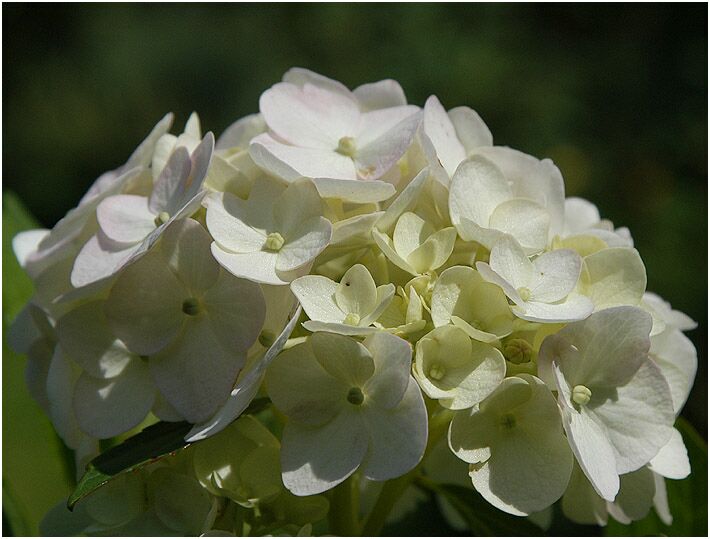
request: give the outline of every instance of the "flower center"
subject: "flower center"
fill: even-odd
[[[201,309],[200,303],[199,303],[198,299],[193,297],[189,297],[184,300],[182,304],[182,309],[183,313],[190,316],[194,316],[200,313]]]
[[[170,218],[170,216],[168,212],[162,211],[155,217],[154,222],[156,227],[158,227],[167,222]]]
[[[348,157],[353,157],[356,152],[356,148],[355,141],[352,137],[346,136],[341,138],[340,138],[336,152]]]
[[[583,385],[578,385],[573,388],[571,397],[573,402],[579,405],[586,405],[590,401],[592,394],[590,389]]]
[[[356,326],[360,323],[360,316],[356,313],[348,313],[346,317],[345,318],[343,323],[347,325]]]
[[[439,364],[435,364],[429,369],[428,374],[430,379],[437,381],[441,380],[445,376],[446,372],[445,368]]]
[[[516,425],[516,419],[513,414],[507,413],[509,414],[505,414],[501,417],[501,421],[500,423],[502,427],[506,430],[512,430]]]
[[[268,235],[264,244],[264,248],[270,251],[279,251],[283,247],[284,243],[284,239],[280,233],[276,232],[273,232]]]
[[[531,298],[532,294],[531,290],[529,288],[525,287],[521,287],[517,289],[517,291],[523,301],[527,301]]]
[[[349,402],[354,405],[361,405],[364,401],[364,396],[361,389],[358,387],[352,387],[348,392],[346,397]]]
[[[525,339],[511,339],[505,346],[503,352],[505,359],[515,364],[529,363],[532,358],[532,347]]]

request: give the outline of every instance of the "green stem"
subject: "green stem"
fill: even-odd
[[[419,474],[418,466],[404,475],[394,479],[385,482],[379,495],[375,505],[368,517],[362,531],[362,536],[378,536],[382,529],[391,511],[396,503],[413,481]]]
[[[359,486],[355,474],[353,474],[341,484],[337,486],[332,490],[331,505],[329,513],[331,526],[331,533],[335,535],[352,537],[360,535],[359,510]]]

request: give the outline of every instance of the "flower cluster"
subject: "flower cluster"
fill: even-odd
[[[562,173],[549,159],[542,160],[494,143],[490,131],[472,108],[445,109],[434,95],[421,107],[408,104],[400,86],[390,79],[350,89],[337,82],[297,67],[261,95],[258,113],[236,121],[216,142],[193,113],[179,136],[170,134],[171,114],[160,121],[124,165],[99,177],[82,199],[52,230],[30,230],[14,238],[15,253],[37,289],[12,328],[12,346],[28,355],[27,380],[31,391],[81,465],[98,453],[98,440],[119,437],[154,420],[190,422],[189,449],[108,484],[85,500],[86,533],[204,533],[214,529],[241,533],[234,521],[265,534],[290,524],[293,534],[328,513],[326,493],[350,477],[385,482],[416,469],[436,478],[432,449],[447,441],[449,452],[468,465],[468,484],[499,510],[522,516],[545,510],[559,499],[566,516],[577,522],[605,525],[609,515],[624,523],[644,517],[653,505],[663,521],[670,519],[663,478],[680,479],[691,473],[686,451],[674,423],[692,387],[697,362],[695,349],[683,333],[696,324],[646,288],[646,270],[627,229],[613,227],[588,200],[566,197]],[[239,417],[258,393],[271,400],[266,415]]]

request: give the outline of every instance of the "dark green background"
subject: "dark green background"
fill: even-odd
[[[292,66],[308,67],[352,86],[388,77],[399,79],[410,101],[420,105],[434,92],[447,108],[465,104],[477,110],[493,132],[495,142],[554,159],[564,173],[568,194],[589,197],[615,224],[629,226],[647,267],[649,286],[700,323],[690,335],[698,349],[700,368],[695,388],[683,415],[707,438],[707,5],[567,5],[327,4],[293,5],[19,5],[3,5],[3,190],[15,191],[44,226],[51,226],[74,204],[98,174],[120,164],[164,112],[174,111],[181,125],[193,109],[199,112],[205,128],[219,133],[238,117],[258,110],[258,96]]]

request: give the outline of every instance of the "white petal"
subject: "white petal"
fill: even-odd
[[[601,219],[598,209],[594,204],[584,199],[577,197],[570,197],[565,200],[564,206],[565,208],[565,223],[563,233],[566,236],[586,231],[599,223]]]
[[[145,139],[141,143],[132,154],[126,163],[122,168],[128,170],[138,166],[145,167],[149,165],[155,145],[159,138],[168,132],[172,125],[174,118],[173,113],[168,113],[157,123]]]
[[[148,207],[148,199],[142,196],[132,195],[114,195],[103,200],[98,206],[96,215],[99,225],[106,236],[117,242],[131,244],[140,241],[156,228],[155,215]]]
[[[407,103],[405,95],[400,85],[397,81],[390,79],[386,79],[377,82],[364,84],[354,89],[352,93],[357,99],[360,105],[360,109],[363,111],[373,110],[406,105]]]
[[[273,362],[266,372],[266,385],[269,396],[279,410],[290,418],[304,425],[322,425],[333,419],[340,410],[348,405],[346,398],[350,386],[328,373],[314,356],[310,341],[284,351]]]
[[[370,437],[370,444],[362,465],[362,472],[370,480],[383,481],[401,476],[415,467],[421,461],[427,442],[427,419],[426,408],[418,385],[407,372],[408,383],[403,397],[397,406],[388,410],[368,408],[364,410],[364,418]]]
[[[388,284],[377,287],[376,292],[376,306],[369,314],[360,320],[360,325],[367,326],[376,321],[387,308],[394,297],[395,287],[393,283],[388,283]]]
[[[408,105],[373,110],[363,113],[360,118],[359,130],[356,139],[356,145],[362,149],[379,138],[402,121],[419,111],[419,107]]]
[[[434,231],[433,226],[414,213],[408,212],[402,215],[397,222],[392,239],[396,251],[403,259],[408,259],[409,255],[423,243]]]
[[[12,238],[12,248],[16,258],[21,267],[25,267],[28,257],[37,251],[42,240],[47,237],[51,232],[47,229],[35,229],[33,230],[21,231]]]
[[[674,411],[677,415],[683,407],[693,386],[697,370],[697,352],[692,342],[678,330],[668,329],[661,334],[651,337],[651,343],[650,354],[660,369],[669,384],[673,400]]]
[[[223,347],[211,327],[210,322],[206,316],[199,315],[185,323],[184,329],[169,346],[149,359],[150,369],[157,387],[170,404],[189,422],[196,423],[208,419],[227,398],[245,360],[244,354],[234,350],[228,350]]]
[[[289,272],[299,269],[315,259],[329,244],[332,233],[332,227],[329,221],[322,217],[313,217],[301,223],[295,230],[289,232],[285,238],[286,242],[278,253],[275,266],[278,272]]]
[[[427,99],[424,109],[424,119],[423,121],[424,131],[435,148],[437,156],[447,173],[452,176],[458,166],[466,157],[466,153],[463,145],[457,136],[456,130],[450,118],[436,96],[432,95]]]
[[[259,108],[267,124],[278,136],[292,144],[310,148],[335,149],[341,136],[354,136],[360,115],[359,108],[353,97],[307,83],[300,87],[287,83],[278,83],[262,94],[259,101]]]
[[[125,345],[114,336],[109,327],[104,311],[104,301],[90,301],[70,311],[59,319],[57,323],[57,333],[61,347],[65,353],[75,361],[94,378],[112,378],[121,374],[126,367],[135,357],[126,349]]]
[[[266,236],[262,230],[257,230],[250,226],[247,206],[250,202],[244,201],[229,193],[214,193],[206,199],[207,208],[206,221],[208,230],[217,243],[229,251],[241,253],[249,253],[261,250],[266,240]]]
[[[151,355],[164,348],[176,336],[187,316],[182,312],[182,302],[189,296],[184,287],[168,268],[163,257],[158,253],[151,253],[139,262],[128,267],[119,277],[113,286],[105,306],[105,312],[112,330],[136,355]]]
[[[325,277],[316,275],[308,275],[294,280],[291,284],[291,289],[300,302],[309,318],[316,321],[341,323],[345,315],[336,304],[334,296],[339,284]]]
[[[557,361],[566,377],[572,385],[583,384],[590,388],[595,386],[606,387],[614,387],[626,384],[642,364],[648,361],[649,334],[651,327],[651,318],[646,312],[634,307],[615,307],[595,313],[585,320],[568,325],[556,334],[548,337],[543,341],[538,359],[541,378],[551,381],[551,374],[547,374],[553,361]]]
[[[335,292],[335,300],[340,310],[344,313],[349,314],[351,313],[356,314],[360,317],[364,317],[373,311],[377,304],[377,292],[375,283],[367,268],[361,264],[356,264],[349,269],[343,276]]]
[[[415,269],[396,252],[392,240],[385,234],[384,234],[375,228],[372,231],[373,238],[375,242],[387,259],[400,268],[416,277],[418,275]]]
[[[509,287],[517,293],[517,289],[521,287],[530,287],[535,276],[535,269],[518,242],[513,238],[509,236],[502,236],[495,244],[491,250],[490,259],[490,268],[500,277],[507,282]],[[482,273],[482,277],[486,278],[486,274]],[[502,287],[508,293],[507,287]],[[482,267],[486,263],[480,263]],[[498,285],[497,279],[494,281]],[[509,294],[512,300],[514,298]]]
[[[404,397],[406,389],[413,381],[410,375],[412,352],[411,346],[407,341],[390,334],[382,332],[370,336],[363,342],[373,357],[375,370],[372,376],[366,383],[364,389],[368,402],[372,402],[378,409],[391,409],[399,404]]]
[[[512,192],[504,175],[492,162],[482,157],[472,157],[461,163],[452,177],[450,188],[449,203],[451,222],[459,229],[460,222],[465,218],[482,227],[488,228],[490,217],[497,206],[512,197]],[[462,239],[469,240],[466,236],[462,235]]]
[[[227,350],[247,351],[256,340],[263,326],[266,308],[263,293],[258,285],[249,281],[236,278],[223,270],[215,283],[204,295],[202,299],[206,315],[209,319],[213,332]]]
[[[477,113],[468,107],[464,106],[459,106],[448,111],[448,115],[455,128],[457,137],[462,143],[466,151],[469,152],[476,148],[483,146],[493,146],[493,139],[489,129]]]
[[[305,329],[311,332],[326,332],[350,336],[360,336],[369,335],[380,331],[377,327],[369,327],[355,326],[342,323],[330,322],[324,322],[309,320],[302,324]]]
[[[151,409],[155,398],[156,391],[150,376],[148,367],[142,359],[135,358],[117,377],[106,380],[97,379],[84,372],[77,381],[73,401],[73,406],[79,426],[86,433],[95,438],[106,439],[126,432],[140,423]]]
[[[654,497],[654,508],[658,516],[665,525],[670,526],[673,521],[673,517],[670,511],[665,480],[663,477],[658,474],[654,474],[654,479],[656,490]]]
[[[386,210],[377,222],[376,226],[378,230],[384,233],[390,233],[392,226],[393,228],[403,213],[413,210],[428,179],[428,169],[424,168],[417,175],[402,191]]]
[[[192,219],[184,219],[167,228],[164,234],[161,246],[162,251],[168,265],[186,288],[194,294],[198,294],[214,285],[220,273],[220,267],[210,254],[211,238],[207,231],[196,221]]]
[[[289,280],[286,274],[278,274],[276,270],[276,264],[278,253],[263,251],[258,251],[250,253],[234,253],[223,250],[216,242],[211,245],[212,254],[222,267],[237,277],[241,277],[255,282],[267,284],[280,285],[288,284]]]
[[[646,271],[639,254],[635,249],[627,248],[608,248],[585,257],[581,283],[581,291],[592,300],[597,310],[618,305],[636,305],[640,303],[646,286]]]
[[[331,198],[340,199],[344,201],[363,204],[373,202],[380,202],[388,199],[397,192],[392,184],[378,180],[354,180],[346,179],[314,178],[313,182],[322,198]]]
[[[513,236],[520,244],[527,253],[533,253],[541,251],[546,246],[550,221],[550,215],[542,206],[530,200],[521,198],[513,198],[498,205],[490,216],[489,227]]]
[[[273,175],[287,181],[292,181],[301,177],[316,178],[329,178],[349,180],[357,180],[357,175],[353,160],[330,149],[312,148],[305,148],[287,145],[277,141],[268,134],[256,136],[252,141],[249,148],[249,154],[258,166]]]
[[[448,227],[431,234],[422,244],[409,254],[408,261],[419,274],[423,274],[428,271],[435,270],[442,266],[446,262],[453,251],[457,233],[455,227]]]
[[[351,96],[350,90],[344,85],[338,81],[334,80],[305,68],[293,67],[286,71],[282,77],[282,81],[301,87],[308,84],[336,93],[339,93],[347,97]]]
[[[689,475],[691,471],[687,450],[680,433],[675,427],[669,440],[649,462],[649,468],[654,472],[664,477],[671,479],[683,479]]]
[[[655,481],[653,476],[653,472],[646,468],[642,468],[638,470],[622,476],[619,493],[613,503],[608,505],[608,510],[610,515],[620,522],[625,523],[643,519],[648,513],[653,504],[653,500],[655,492]]]
[[[487,281],[500,287],[506,295],[518,305],[525,305],[525,303],[518,292],[518,290],[508,281],[492,270],[490,266],[484,262],[476,262],[476,268],[481,276]],[[504,266],[505,270],[509,273],[512,268]],[[518,272],[524,274],[524,270]]]
[[[619,481],[614,450],[608,439],[603,425],[598,424],[584,406],[578,411],[570,407],[571,391],[558,367],[553,362],[553,372],[559,393],[558,400],[562,414],[563,423],[569,444],[582,470],[589,480],[598,494],[606,500],[613,501],[619,489]]]
[[[345,384],[348,389],[353,386],[362,387],[372,376],[375,369],[374,361],[370,352],[364,345],[351,338],[335,334],[323,333],[315,333],[309,339],[314,355],[321,366],[329,375]]]
[[[237,147],[243,149],[248,148],[250,141],[256,136],[266,131],[267,127],[261,114],[250,114],[238,120],[229,126],[217,140],[215,150],[223,150]]]
[[[564,301],[552,304],[533,301],[527,302],[520,306],[513,306],[511,309],[515,315],[524,320],[547,323],[572,322],[585,319],[594,311],[594,306],[590,300],[585,296],[577,294],[570,294]]]
[[[355,471],[363,460],[368,447],[368,436],[359,414],[346,407],[338,416],[325,425],[318,427],[307,427],[291,421],[285,425],[282,437],[281,462],[283,483],[288,490],[297,495],[302,496],[317,494],[324,492],[341,483]]]
[[[183,183],[188,179],[192,165],[189,151],[184,147],[178,147],[171,153],[167,162],[155,182],[153,190],[150,197],[149,208],[154,215],[164,211],[171,215],[178,211],[181,205],[178,201],[183,197],[180,196],[183,187]]]
[[[142,249],[141,243],[127,247],[123,244],[118,244],[110,240],[100,230],[89,239],[79,252],[74,263],[71,274],[71,283],[74,287],[79,288],[112,276],[135,254]]]
[[[296,230],[300,225],[309,219],[323,215],[323,205],[319,194],[312,181],[305,179],[292,182],[273,203],[274,227],[286,238],[289,232]]]
[[[78,367],[65,357],[60,347],[56,347],[47,372],[46,388],[49,405],[49,415],[53,426],[66,445],[70,448],[76,448],[80,446],[86,436],[78,427],[74,413],[72,402],[75,385],[81,371]]]
[[[596,420],[604,425],[606,434],[614,448],[618,473],[623,474],[636,470],[651,460],[668,441],[672,435],[674,418],[669,388],[657,366],[650,361],[645,361],[640,367],[637,372],[626,385],[609,391],[608,395],[595,388],[591,399],[596,400],[595,393],[601,393],[599,404],[590,409]]]
[[[381,178],[404,154],[409,147],[421,121],[421,113],[417,112],[407,117],[374,140],[362,147],[358,148],[354,159],[358,178],[371,180]],[[321,174],[317,176],[333,176],[329,174]]]
[[[535,272],[535,278],[530,287],[532,294],[531,299],[538,302],[551,303],[564,299],[575,288],[581,271],[582,259],[576,252],[568,249],[563,249],[545,253],[535,259],[533,263]]]

